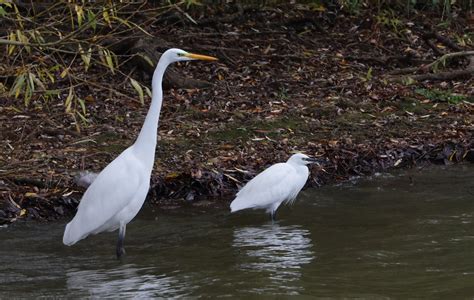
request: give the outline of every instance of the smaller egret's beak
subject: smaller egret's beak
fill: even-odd
[[[197,54],[191,53],[187,53],[183,56],[193,59],[198,60],[213,61],[218,60],[217,58],[209,56]]]
[[[324,159],[320,159],[314,158],[308,157],[310,158],[305,158],[305,161],[309,163],[314,163],[318,165],[322,165],[325,161]]]

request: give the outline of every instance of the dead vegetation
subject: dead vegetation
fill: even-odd
[[[178,47],[219,57],[219,64],[180,65],[169,72],[159,132],[159,144],[149,200],[164,206],[197,205],[203,196],[216,196],[216,202],[233,193],[240,185],[269,164],[286,160],[290,152],[297,150],[328,158],[329,162],[323,169],[314,169],[308,185],[315,186],[392,168],[405,167],[425,162],[448,163],[473,160],[473,123],[472,34],[466,31],[470,19],[459,10],[457,19],[446,25],[438,15],[428,13],[400,16],[384,11],[353,15],[343,10],[309,5],[223,6],[186,7],[186,3],[159,5],[153,2],[110,7],[87,6],[76,8],[77,4],[43,6],[37,8],[38,17],[31,17],[32,5],[22,1],[18,9],[3,7],[9,13],[1,19],[3,25],[0,40],[5,50],[0,67],[1,112],[0,185],[0,218],[8,223],[20,218],[51,219],[73,211],[83,190],[72,181],[79,170],[99,171],[119,153],[132,143],[143,121],[149,101],[147,90],[153,66],[165,48]],[[20,34],[10,26],[23,22]],[[54,19],[59,13],[65,19]]]

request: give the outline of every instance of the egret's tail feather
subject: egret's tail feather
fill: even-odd
[[[243,208],[236,208],[233,206],[229,207],[231,208],[231,213],[233,213],[242,209]]]
[[[255,206],[255,205],[251,203],[249,205],[248,201],[245,200],[245,198],[235,198],[230,205],[231,211],[231,213],[245,209],[252,208],[256,207]]]
[[[84,238],[81,234],[77,229],[74,222],[72,221],[66,225],[65,231],[63,237],[63,244],[67,245],[68,246],[74,245],[76,243],[80,240]]]
[[[230,205],[231,213],[235,212],[243,208],[239,208],[239,206],[237,202],[237,199],[235,199],[235,201],[234,199]]]

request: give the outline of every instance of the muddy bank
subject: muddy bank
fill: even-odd
[[[323,169],[314,168],[307,186],[317,186],[375,172],[427,163],[449,164],[462,161],[473,162],[473,75],[449,80],[401,82],[388,80],[386,76],[389,72],[435,61],[438,56],[430,45],[422,37],[427,23],[437,24],[442,21],[439,17],[419,14],[402,20],[396,29],[381,22],[380,15],[353,16],[339,12],[335,15],[306,8],[294,9],[282,6],[247,10],[223,22],[203,22],[199,25],[184,23],[165,23],[159,29],[152,27],[146,29],[175,46],[219,57],[219,63],[180,64],[176,69],[181,76],[209,82],[211,86],[198,89],[170,88],[166,90],[159,128],[159,140],[148,202],[168,209],[182,206],[224,205],[239,186],[270,164],[288,159],[291,151],[302,151],[313,156],[327,157],[328,162]],[[81,170],[99,171],[130,144],[136,137],[148,108],[149,99],[145,98],[145,105],[130,100],[135,94],[127,82],[85,73],[104,86],[117,81],[117,88],[129,89],[131,97],[122,97],[86,86],[79,91],[87,101],[87,122],[80,123],[65,113],[63,103],[34,102],[27,109],[11,96],[2,98],[0,121],[2,142],[0,150],[0,222],[8,223],[20,219],[52,220],[73,213],[83,191],[72,179]],[[467,21],[462,18],[441,29],[437,33],[451,39],[463,36]],[[448,70],[467,67],[469,61],[462,58],[447,65]],[[472,50],[472,41],[466,38],[460,47],[464,50]],[[145,75],[141,80],[146,84],[149,79]]]
[[[449,164],[463,162],[474,163],[474,145],[463,142],[458,143],[446,142],[439,144],[420,144],[412,145],[391,141],[396,144],[381,148],[376,145],[349,145],[319,144],[309,148],[306,153],[320,153],[330,161],[322,167],[314,167],[306,187],[317,187],[325,184],[339,182],[347,180],[354,176],[366,176],[378,172],[429,164]],[[240,185],[251,179],[260,170],[231,168],[224,170],[194,170],[173,174],[166,177],[154,174],[152,181],[152,187],[147,198],[147,202],[152,205],[157,205],[162,209],[175,209],[185,206],[197,207],[218,206],[227,209],[229,200],[234,196]],[[0,213],[0,220],[2,224],[15,222],[19,219],[52,220],[72,215],[79,202],[84,189],[72,184],[65,184],[60,191],[47,189],[41,181],[31,181],[12,178],[11,182],[1,181],[2,187],[15,187],[16,191],[11,191],[11,195],[22,195],[17,199],[9,198],[3,201]],[[286,153],[280,150],[280,156],[285,157]],[[62,188],[57,184],[56,189]],[[269,158],[268,162],[275,161]]]

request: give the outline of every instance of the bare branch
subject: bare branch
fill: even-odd
[[[389,75],[400,75],[414,73],[418,71],[428,71],[432,69],[441,63],[445,62],[449,59],[456,57],[461,57],[472,56],[474,55],[474,51],[461,51],[459,52],[454,52],[446,54],[429,64],[420,66],[419,67],[415,67],[400,69],[389,72]]]
[[[435,73],[420,74],[400,76],[393,76],[389,77],[389,80],[397,82],[401,82],[407,80],[405,79],[410,79],[419,81],[426,80],[450,80],[462,78],[467,77],[472,77],[474,74],[474,51],[468,51],[464,52],[459,52],[451,53],[445,55],[436,61],[429,65],[434,65],[437,61],[442,59],[444,57],[450,57],[463,56],[470,55],[469,60],[470,62],[467,68]],[[461,53],[465,53],[462,56]]]

